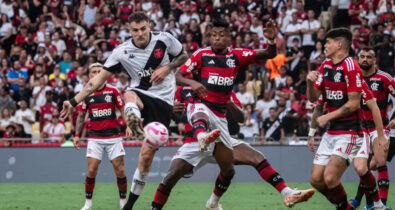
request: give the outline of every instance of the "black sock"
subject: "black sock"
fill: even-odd
[[[162,210],[163,206],[163,205],[160,204],[153,201],[151,205],[151,206],[150,210]]]
[[[133,207],[139,196],[139,195],[134,194],[131,192],[130,192],[127,203],[125,205],[123,208],[123,210],[132,210]]]
[[[356,196],[355,195],[355,200],[357,200],[360,204],[362,199],[362,198],[364,194],[364,187],[362,183],[359,183],[359,184]]]

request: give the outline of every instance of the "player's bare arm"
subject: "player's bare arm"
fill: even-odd
[[[160,67],[154,71],[151,77],[150,82],[154,82],[158,83],[162,82],[165,78],[171,71],[175,72],[177,69],[179,67],[187,61],[188,57],[187,53],[184,51],[182,51],[182,53],[180,55],[173,59],[174,60],[167,65]]]
[[[317,121],[320,127],[322,127],[326,125],[329,121],[335,119],[348,116],[349,115],[356,111],[360,108],[361,92],[350,92],[352,93],[348,93],[348,101],[341,107],[335,111],[329,113],[324,115],[317,118]]]
[[[106,70],[102,70],[104,71],[100,71],[100,73],[93,78],[89,80],[87,84],[84,86],[83,90],[78,93],[74,98],[69,101],[64,101],[63,106],[63,108],[60,114],[61,114],[62,119],[63,118],[67,117],[70,112],[71,114],[72,108],[73,107],[74,107],[82,101],[105,83],[107,79],[111,77],[112,73]]]
[[[275,23],[274,20],[270,19],[266,24],[264,29],[263,32],[265,37],[269,40],[269,44],[267,48],[262,50],[257,50],[255,58],[255,62],[257,62],[261,61],[265,59],[270,59],[275,57],[277,53],[275,39],[277,37],[278,31]]]
[[[323,114],[324,112],[324,105],[321,103],[317,103],[317,104],[314,109],[312,117],[311,124],[308,136],[308,143],[307,145],[309,150],[313,152],[315,152],[314,139],[316,131],[316,130],[318,127],[318,125],[317,118]]]
[[[378,136],[377,139],[379,142],[380,147],[384,149],[384,150],[388,150],[389,145],[389,141],[385,138],[383,130],[384,130],[383,127],[382,118],[380,112],[380,110],[377,104],[375,99],[374,98],[367,101],[366,102],[367,106],[368,106],[372,113],[373,118],[377,133]]]
[[[321,91],[315,88],[314,85],[314,84],[317,80],[319,76],[319,72],[317,71],[312,71],[308,73],[307,78],[307,97],[310,102],[314,102],[318,100],[319,96],[321,95]]]
[[[133,134],[131,130],[127,125],[126,127],[126,131],[125,133],[127,138],[129,139],[129,136],[130,138]],[[121,113],[121,115],[125,122],[127,122],[127,120],[124,110],[123,106],[122,108],[119,109],[119,110]]]
[[[199,96],[204,97],[208,96],[207,95],[207,89],[200,83],[194,80],[189,79],[184,77],[182,71],[178,70],[175,75],[177,83],[177,85],[186,86],[190,86],[194,92],[196,92]]]
[[[81,148],[80,147],[80,139],[79,135],[81,132],[84,126],[86,115],[86,111],[80,111],[78,114],[77,120],[76,121],[75,136],[73,140],[74,147],[77,149]]]

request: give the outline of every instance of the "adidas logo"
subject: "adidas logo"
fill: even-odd
[[[93,103],[94,101],[94,99],[93,98],[88,102]]]
[[[326,72],[324,76],[326,76],[324,77],[328,76],[328,72]]]
[[[187,97],[191,97],[192,96],[191,93],[189,93],[185,96]]]
[[[207,63],[210,64],[215,64],[214,60],[211,60]]]
[[[365,154],[365,152],[363,151],[359,154]]]
[[[343,149],[340,148],[336,149],[336,151],[342,152],[342,150]]]

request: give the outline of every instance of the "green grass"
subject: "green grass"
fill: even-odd
[[[0,184],[0,209],[35,209],[39,210],[54,209],[80,209],[84,203],[84,184],[80,183],[25,183],[7,184]],[[267,183],[259,182],[255,183],[233,183],[221,200],[221,204],[225,210],[283,210],[288,209],[282,205],[282,196]],[[213,183],[179,183],[173,190],[166,206],[164,209],[169,210],[204,210],[204,206],[212,191]],[[93,199],[93,210],[106,209],[119,209],[119,200],[117,187],[115,183],[96,183]],[[299,204],[292,209],[298,210],[318,210],[335,209],[321,194],[316,193],[313,198],[306,203]],[[135,205],[135,210],[148,210],[158,183],[148,183],[145,188],[142,195]],[[353,183],[346,183],[344,185],[350,198],[355,195],[357,184]],[[290,187],[296,187],[300,189],[310,188],[310,185],[306,183],[289,183]],[[395,207],[395,199],[389,199],[389,205]],[[392,185],[390,191],[390,198],[395,190],[395,186]]]

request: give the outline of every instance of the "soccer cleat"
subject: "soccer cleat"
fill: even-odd
[[[209,199],[206,203],[206,209],[209,210],[223,210],[221,204],[218,203],[214,204],[210,204],[209,201]]]
[[[211,143],[215,142],[215,141],[220,135],[220,130],[218,129],[216,129],[208,133],[205,133],[203,137],[202,137],[198,140],[199,144],[199,149],[202,153],[203,152],[207,151],[208,147]]]
[[[352,199],[352,201],[351,199],[349,203],[356,209],[359,208],[360,204],[361,203],[357,200],[355,199]]]
[[[92,206],[87,203],[85,203],[85,205],[80,209],[83,210],[91,210]]]
[[[385,209],[386,210],[392,210],[392,208],[386,205],[384,205]]]
[[[375,210],[375,209],[374,205],[365,205],[363,209],[364,210]]]
[[[121,208],[122,210],[125,205],[127,201],[126,199],[120,199],[120,210]]]
[[[313,196],[315,192],[314,189],[310,189],[306,190],[294,190],[294,192],[290,195],[285,197],[284,200],[284,205],[288,207],[292,207],[296,204],[302,202],[304,202],[308,200]]]
[[[128,126],[131,130],[138,140],[144,140],[145,136],[144,131],[141,125],[141,120],[134,112],[131,112],[127,113],[127,124]]]

